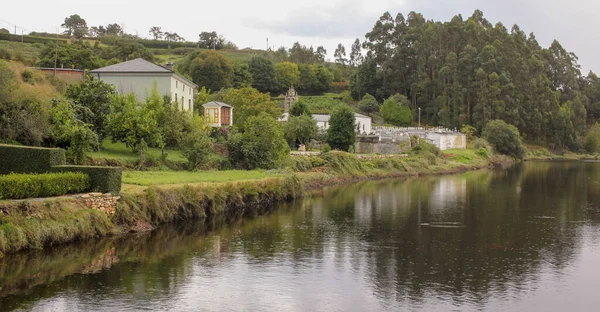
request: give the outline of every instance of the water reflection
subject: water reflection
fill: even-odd
[[[600,163],[540,162],[500,171],[479,171],[460,175],[362,183],[341,188],[325,188],[320,195],[281,206],[268,215],[247,220],[218,220],[165,227],[148,234],[99,240],[94,242],[8,256],[0,261],[0,310],[22,309],[119,310],[125,309],[210,310],[305,311],[309,310],[340,311],[484,309],[488,310],[525,309],[557,310],[562,308],[591,307],[600,303],[593,293],[595,278],[600,278],[595,260],[600,260],[599,224],[600,218]]]

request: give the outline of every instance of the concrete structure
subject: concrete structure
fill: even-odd
[[[357,132],[358,133],[367,135],[372,133],[372,118],[368,116],[357,113],[354,113],[355,117],[355,124]],[[317,125],[320,129],[324,130],[328,129],[330,125],[329,121],[331,116],[327,114],[313,114],[313,118],[317,121]]]
[[[114,85],[118,93],[129,94],[134,93],[138,99],[143,101],[151,92],[154,86],[156,86],[160,95],[169,95],[173,103],[177,103],[178,107],[183,110],[193,112],[193,105],[195,90],[198,86],[189,80],[173,71],[171,68],[152,63],[141,58],[140,58],[90,71],[95,77],[107,83]]]
[[[415,135],[425,140],[443,150],[458,148],[458,149],[462,149],[466,148],[466,136],[456,130],[438,127],[439,128],[428,128],[406,127],[373,126],[373,132],[379,136],[381,141],[390,140],[398,140],[404,137]]]
[[[410,150],[411,147],[410,138],[408,135],[399,137],[399,138],[392,140],[380,140],[380,137],[377,135],[368,135],[366,136],[360,135],[356,137],[355,148],[355,152],[361,154],[381,154],[383,155],[400,154],[404,153]]]
[[[70,84],[78,83],[83,81],[85,77],[85,71],[80,69],[62,68],[57,68],[56,70],[53,68],[40,68],[32,67],[32,69],[38,70],[44,73],[49,76],[54,76],[55,73],[57,78]]]
[[[204,115],[208,123],[212,127],[217,127],[228,126],[232,125],[233,121],[233,107],[227,104],[221,102],[213,101],[202,105],[204,109]]]

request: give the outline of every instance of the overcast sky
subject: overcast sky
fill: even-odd
[[[18,26],[17,33],[35,31],[55,32],[66,16],[77,13],[86,20],[89,26],[104,25],[115,22],[123,25],[126,32],[149,38],[148,31],[151,26],[160,26],[165,31],[176,32],[189,41],[196,41],[201,31],[216,31],[235,43],[241,48],[250,47],[260,49],[266,49],[266,38],[269,38],[269,45],[290,47],[295,41],[316,47],[322,45],[326,48],[330,57],[338,43],[343,43],[347,50],[356,37],[362,40],[383,12],[388,11],[394,16],[401,11],[405,16],[411,11],[421,12],[427,19],[446,21],[456,14],[462,14],[465,19],[476,9],[482,10],[486,18],[493,23],[500,21],[509,29],[516,23],[527,33],[534,32],[541,45],[546,47],[556,38],[566,49],[578,55],[585,75],[589,69],[600,72],[600,60],[597,56],[600,45],[600,34],[597,24],[600,19],[600,1],[594,0],[398,0],[301,0],[297,1],[271,0],[157,1],[153,0],[139,1],[115,0],[94,1],[76,0],[31,0],[27,1],[5,0],[0,11],[0,26],[14,31],[14,25]]]

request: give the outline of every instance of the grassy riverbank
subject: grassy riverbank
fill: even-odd
[[[261,214],[270,209],[274,204],[303,196],[307,191],[316,190],[328,185],[334,185],[365,180],[433,174],[455,173],[487,167],[491,163],[489,159],[474,150],[451,150],[439,155],[426,151],[405,156],[388,157],[376,155],[358,157],[353,154],[333,152],[318,156],[319,160],[303,157],[294,160],[296,169],[302,167],[302,171],[283,170],[279,171],[236,171],[188,173],[184,172],[129,172],[125,174],[123,189],[118,207],[111,217],[102,212],[87,208],[81,200],[73,198],[23,201],[19,202],[9,201],[0,202],[0,254],[89,239],[89,238],[151,229],[165,223],[184,220],[201,219],[220,214],[226,218]]]

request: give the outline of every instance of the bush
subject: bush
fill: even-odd
[[[359,103],[358,106],[360,110],[368,114],[371,114],[379,111],[379,104],[375,98],[375,97],[367,93]]]
[[[85,174],[81,172],[68,172],[66,173],[25,174],[18,174],[12,173],[8,175],[4,175],[0,176],[0,198],[5,199],[18,199],[40,197],[55,196],[82,192],[90,188],[90,178]]]
[[[118,194],[121,189],[122,169],[118,167],[83,166],[73,166],[63,165],[61,166],[54,166],[52,169],[53,172],[61,172],[65,173],[78,172],[84,172],[89,178],[89,188],[84,189],[87,190],[107,193]]]
[[[487,141],[493,145],[496,152],[516,158],[523,159],[525,154],[525,151],[522,145],[521,138],[517,128],[514,126],[508,124],[501,120],[495,120],[488,122],[483,131],[483,136]]]
[[[0,144],[0,174],[7,174],[12,172],[17,173],[44,173],[50,171],[52,166],[63,165],[65,164],[65,150],[61,149],[40,148],[32,147]]]
[[[488,151],[486,148],[482,147],[476,151],[476,154],[485,159],[487,159],[489,158]]]
[[[28,69],[25,69],[21,74],[21,76],[24,82],[28,83],[33,84],[35,83],[34,79],[34,75],[32,71]]]
[[[384,102],[381,108],[381,113],[383,118],[386,123],[396,126],[410,126],[412,122],[412,113],[409,107],[410,103],[406,97],[402,95],[397,94],[384,101]]]
[[[7,50],[3,48],[0,48],[0,59],[11,60],[12,58],[12,54]]]
[[[466,138],[467,138],[467,142],[471,142],[475,137],[477,130],[476,128],[470,125],[466,124],[464,124],[461,129],[460,132],[464,134],[465,134]]]
[[[245,169],[254,169],[258,168],[265,169],[271,169],[283,166],[289,159],[290,148],[284,138],[283,132],[279,123],[272,117],[266,113],[261,113],[260,115],[249,117],[244,126],[245,130],[243,134],[236,134],[231,136],[228,142],[228,148],[230,160],[235,167]]]
[[[209,135],[203,131],[193,131],[193,132],[186,134],[183,139],[181,144],[181,149],[182,153],[188,161],[188,170],[195,170],[201,168],[201,166],[206,165],[209,158],[213,152],[213,142]]]
[[[596,123],[595,125],[590,128],[589,132],[586,136],[583,143],[585,151],[590,154],[594,154],[598,152],[600,149],[600,124]]]

